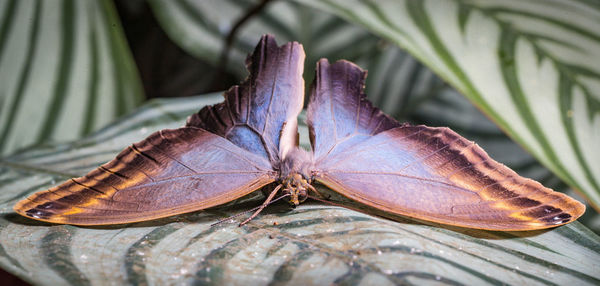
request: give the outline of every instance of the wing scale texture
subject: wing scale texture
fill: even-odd
[[[144,140],[134,144],[124,150],[114,159],[82,177],[71,179],[58,186],[45,191],[36,193],[16,205],[15,210],[22,215],[49,222],[83,225],[112,224],[125,223],[153,219],[203,209],[225,203],[245,195],[273,181],[275,176],[268,161],[236,146],[223,138],[201,129],[192,126],[178,129],[157,131]]]
[[[389,212],[441,223],[474,228],[500,230],[525,230],[551,227],[569,222],[582,215],[586,207],[562,193],[555,192],[530,179],[523,178],[505,166],[491,159],[480,147],[447,128],[401,125],[370,105],[362,91],[364,71],[350,63],[341,60],[330,66],[325,60],[318,64],[317,77],[313,86],[313,97],[309,104],[308,120],[316,160],[315,179],[343,195],[360,202]]]
[[[274,165],[281,160],[280,145],[283,153],[287,152],[291,147],[296,146],[297,126],[297,117],[303,107],[304,83],[302,76],[305,55],[301,45],[295,42],[291,42],[279,47],[272,36],[267,35],[262,37],[254,52],[247,60],[247,65],[250,75],[241,85],[232,87],[224,95],[226,100],[222,103],[205,107],[189,119],[187,125],[202,128],[228,139],[238,146],[269,159]]]

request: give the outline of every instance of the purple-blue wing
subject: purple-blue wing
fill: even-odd
[[[309,103],[308,118],[312,146],[315,154],[315,165],[312,171],[315,179],[347,197],[385,211],[431,221],[466,227],[499,230],[527,230],[551,227],[570,222],[581,216],[585,209],[584,205],[563,194],[555,192],[530,179],[523,178],[505,166],[491,159],[481,148],[447,128],[402,125],[373,107],[362,92],[366,73],[352,63],[340,61],[332,65],[322,59],[318,65],[316,78],[312,88],[312,97]]]
[[[307,120],[309,128],[311,145],[317,162],[328,156],[332,156],[381,132],[402,125],[382,112],[368,101],[363,91],[366,72],[353,63],[343,60],[331,64],[325,59],[321,59],[317,64],[315,80],[311,87],[311,97],[308,105]]]
[[[196,127],[185,127],[177,129],[159,131],[125,149],[111,161],[90,172],[83,177],[70,179],[58,186],[34,194],[16,204],[13,210],[24,216],[48,222],[81,225],[119,224],[154,219],[203,209],[229,202],[276,180],[276,174],[267,160],[238,147],[221,137]]]
[[[495,230],[527,230],[547,228],[571,222],[583,214],[586,206],[563,194],[544,187],[538,182],[522,177],[507,167],[493,160],[480,147],[447,128],[434,128],[423,126],[402,126],[385,131],[355,146],[350,150],[328,157],[316,166],[316,180],[328,186],[347,197],[382,210],[425,220],[465,227]]]
[[[297,144],[297,117],[303,106],[304,88],[304,82],[302,75],[305,55],[302,46],[295,41],[278,47],[273,36],[265,35],[261,39],[254,52],[247,59],[247,68],[250,73],[248,77],[241,85],[232,87],[224,95],[226,100],[222,103],[205,107],[188,119],[187,125],[202,128],[227,139],[236,145],[253,153],[268,159],[273,164],[279,162],[282,156],[288,149]]]

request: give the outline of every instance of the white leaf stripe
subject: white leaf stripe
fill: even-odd
[[[0,69],[0,154],[5,155],[32,144],[53,140],[58,141],[71,140],[97,129],[134,107],[141,99],[141,87],[130,55],[121,31],[116,28],[119,24],[110,1],[83,1],[62,0],[51,3],[27,0],[23,1],[0,0],[1,14],[0,43],[0,65],[7,68]]]
[[[62,108],[65,101],[65,97],[68,93],[67,86],[68,81],[72,78],[73,52],[77,34],[76,29],[78,28],[74,24],[74,2],[69,0],[64,0],[61,6],[61,13],[59,14],[60,22],[60,38],[58,67],[56,73],[57,77],[54,82],[54,86],[52,90],[52,97],[46,110],[45,115],[42,119],[41,133],[38,133],[36,141],[41,142],[49,137],[53,134],[56,127],[56,122],[52,120],[54,116],[62,114]]]
[[[39,28],[40,18],[42,3],[38,2],[33,11],[32,9],[33,14],[29,16],[33,19],[32,27],[29,33],[28,47],[24,63],[22,69],[19,71],[20,75],[16,82],[18,82],[14,92],[15,95],[9,103],[7,96],[8,91],[4,91],[0,93],[4,98],[4,107],[11,106],[7,110],[2,112],[2,114],[7,114],[7,117],[0,118],[4,122],[0,126],[3,130],[0,134],[0,151],[7,148],[4,147],[9,139],[9,135],[16,124],[14,122],[16,116],[22,101],[23,94],[28,81],[34,52],[38,44],[38,38],[37,36]],[[0,55],[0,59],[7,58]],[[5,79],[2,74],[0,79]],[[7,25],[5,22],[3,25]],[[8,20],[13,20],[9,18]]]

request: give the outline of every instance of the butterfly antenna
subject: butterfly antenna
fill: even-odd
[[[236,214],[219,220],[211,225],[211,227],[218,225],[222,223],[233,219],[245,214],[253,211],[261,207],[262,206],[258,206],[256,207],[255,207],[246,211],[242,212]]]
[[[239,226],[243,226],[244,225],[254,218],[267,206],[268,206],[273,199],[276,194],[281,189],[282,185],[280,184],[272,191],[262,205],[258,207],[258,209],[248,218],[241,223],[240,222]],[[284,196],[281,197],[277,199],[280,199]],[[274,202],[278,200],[273,201]]]

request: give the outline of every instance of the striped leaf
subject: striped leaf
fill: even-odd
[[[600,238],[577,222],[547,231],[505,233],[444,227],[433,224],[424,224],[399,217],[393,222],[373,215],[387,215],[368,208],[360,212],[347,209],[308,202],[291,211],[283,204],[270,206],[264,213],[244,227],[237,227],[235,223],[210,227],[212,223],[261,203],[261,192],[222,207],[160,220],[127,225],[88,228],[40,223],[15,215],[11,208],[15,202],[34,192],[48,188],[69,177],[83,174],[115,156],[121,149],[159,129],[181,126],[186,117],[204,105],[222,101],[220,94],[150,102],[122,120],[78,141],[70,143],[29,149],[0,161],[0,266],[34,284],[51,285],[129,284],[138,285],[193,284],[213,285],[348,284],[376,285],[441,283],[448,284],[487,285],[513,284],[520,285],[596,285],[600,283],[600,274],[597,269],[600,258]],[[303,145],[307,146],[305,126],[301,126]]]
[[[287,1],[271,1],[262,12],[252,17],[241,26],[231,47],[227,69],[241,79],[245,78],[247,73],[244,63],[248,52],[252,51],[261,35],[269,33],[275,35],[279,43],[294,41],[302,43],[307,55],[306,63],[310,63],[305,70],[305,79],[313,79],[314,65],[319,58],[325,57],[331,60],[344,59],[355,61],[366,53],[372,53],[379,42],[378,38],[362,28],[347,24],[343,19]],[[202,1],[184,0],[150,0],[150,4],[155,15],[170,38],[189,53],[215,65],[220,64],[220,56],[225,46],[226,38],[238,21],[260,2],[251,0],[206,0]]]
[[[91,132],[133,109],[141,100],[142,93],[136,70],[111,1],[84,1],[62,0],[58,1],[0,0],[0,79],[0,156],[11,153],[17,149],[38,143],[73,140]]]
[[[597,147],[600,143],[600,6],[586,1],[471,1],[467,0],[437,1],[300,0],[300,2],[326,10],[361,25],[404,48],[437,73],[473,102],[503,130],[567,183],[583,194],[600,211],[600,154]]]

